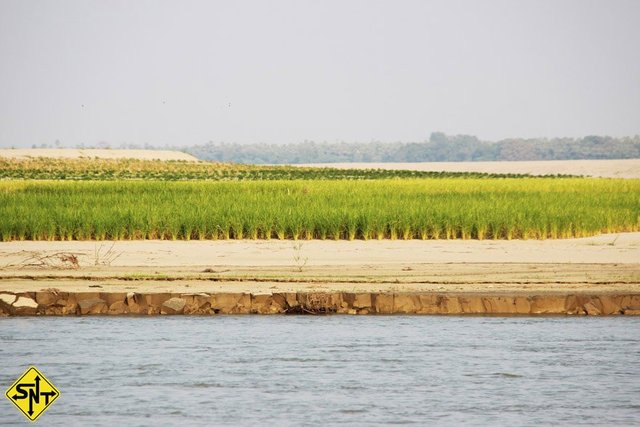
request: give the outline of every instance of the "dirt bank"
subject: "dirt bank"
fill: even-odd
[[[537,315],[541,314],[570,315],[640,315],[640,294],[611,294],[601,295],[581,293],[556,295],[464,294],[422,293],[333,292],[311,293],[300,292],[284,293],[277,292],[260,294],[246,293],[202,293],[68,292],[51,289],[29,293],[0,293],[0,315],[127,315],[187,314],[202,315],[228,314],[448,314]]]
[[[4,315],[37,314],[144,314],[173,313],[198,314],[233,313],[328,313],[505,314],[638,314],[640,309],[640,232],[588,238],[548,241],[305,241],[300,246],[290,241],[209,241],[174,242],[156,241],[102,242],[0,242],[0,310]]]

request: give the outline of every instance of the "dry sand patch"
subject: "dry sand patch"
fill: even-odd
[[[16,159],[39,158],[39,157],[67,159],[88,158],[112,159],[163,160],[199,161],[198,159],[189,154],[178,151],[168,150],[140,150],[118,149],[53,149],[38,148],[34,149],[0,149],[0,157]]]
[[[286,266],[305,263],[306,267],[317,266],[381,265],[389,264],[448,263],[640,263],[640,233],[620,233],[573,239],[545,240],[387,240],[352,241],[314,240],[296,242],[289,240],[251,240],[185,241],[144,240],[108,242],[82,241],[16,241],[0,243],[0,265],[16,262],[27,253],[36,252],[44,253],[61,252],[79,253],[90,266],[97,249],[104,253],[111,247],[121,255],[110,264],[114,267],[157,266],[204,266],[211,265],[255,267]],[[296,263],[295,257],[301,258]]]
[[[120,241],[113,243],[84,241],[80,242],[0,242],[0,287],[7,291],[32,291],[50,287],[78,291],[115,291],[236,292],[350,291],[374,290],[448,292],[612,292],[640,292],[640,233],[624,233],[579,239],[532,241],[389,241],[302,241],[298,250],[294,241]],[[76,255],[79,265],[38,265],[33,259],[59,253]],[[112,255],[106,255],[113,244]]]

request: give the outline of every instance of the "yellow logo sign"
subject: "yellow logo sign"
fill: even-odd
[[[29,420],[34,421],[58,398],[60,394],[53,384],[49,381],[34,367],[29,367],[25,373],[6,391],[5,395]]]

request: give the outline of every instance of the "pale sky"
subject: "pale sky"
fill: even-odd
[[[64,145],[95,144],[103,140],[112,144],[192,145],[210,141],[287,143],[305,141],[423,141],[435,130],[451,134],[471,134],[490,141],[510,137],[544,137],[598,135],[626,136],[640,134],[640,0],[450,1],[353,1],[349,0],[191,1],[66,1],[0,0],[0,147],[25,147],[60,140]]]

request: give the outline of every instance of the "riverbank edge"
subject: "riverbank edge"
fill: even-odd
[[[0,316],[71,316],[94,315],[206,315],[229,314],[339,314],[362,315],[368,314],[463,315],[640,315],[640,293],[594,293],[582,292],[541,294],[499,293],[369,292],[320,292],[250,293],[165,293],[143,292],[68,292],[53,289],[33,292],[16,292],[0,291]]]

